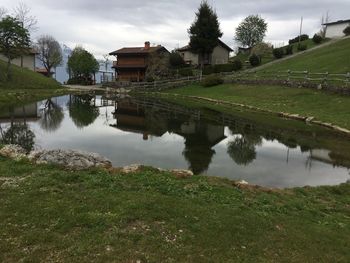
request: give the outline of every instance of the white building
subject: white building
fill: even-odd
[[[340,20],[336,22],[332,22],[324,24],[322,25],[326,26],[326,38],[336,38],[343,37],[345,34],[343,32],[346,27],[350,26],[350,19],[348,20]]]
[[[219,39],[217,47],[216,46],[211,54],[205,54],[203,60],[204,58],[204,65],[209,65],[224,64],[228,63],[230,54],[233,50],[230,47],[220,40]],[[201,63],[199,55],[192,52],[190,47],[188,44],[187,46],[180,48],[177,50],[183,58],[186,63],[186,64],[195,65],[195,66],[200,64]]]
[[[33,49],[31,49],[28,53],[28,54],[22,56],[12,60],[11,63],[17,66],[29,69],[30,70],[35,71],[36,69],[36,56],[37,52]],[[2,54],[0,52],[0,60],[7,62],[7,58]]]

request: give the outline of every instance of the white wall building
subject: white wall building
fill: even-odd
[[[350,19],[348,20],[340,20],[336,22],[333,22],[324,24],[326,27],[326,38],[337,38],[345,36],[345,35],[343,32],[346,27],[350,26]]]

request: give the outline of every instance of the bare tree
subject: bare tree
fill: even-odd
[[[109,54],[105,54],[104,56],[103,54],[104,59],[105,71],[107,72],[108,71],[108,67],[110,55]]]
[[[40,37],[39,38],[36,46],[38,53],[38,58],[43,64],[49,75],[51,74],[51,69],[58,66],[62,63],[63,58],[62,51],[60,45],[56,39],[49,35],[44,35]]]
[[[0,8],[0,20],[5,17],[5,16],[8,12],[5,8],[1,7]]]
[[[21,22],[24,28],[31,32],[34,32],[38,30],[37,24],[38,22],[36,17],[32,15],[31,14],[31,8],[27,6],[24,2],[21,2],[14,8],[13,13],[17,20]]]

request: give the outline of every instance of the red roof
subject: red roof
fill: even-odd
[[[146,54],[161,50],[164,50],[168,52],[166,48],[162,46],[156,46],[154,47],[150,47],[147,49],[144,47],[125,47],[123,48],[110,53],[109,55],[129,54]]]

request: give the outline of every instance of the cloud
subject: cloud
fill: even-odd
[[[169,49],[187,44],[188,40],[187,29],[194,20],[196,11],[201,1],[197,0],[185,1],[181,0],[167,0],[155,1],[133,0],[127,1],[123,0],[93,0],[62,0],[58,1],[38,0],[22,1],[32,8],[32,13],[38,17],[40,30],[35,34],[51,34],[61,42],[73,47],[79,43],[98,56],[107,53],[124,46],[141,46],[146,39],[152,43],[165,45]],[[233,40],[235,29],[241,20],[249,14],[259,14],[268,21],[269,28],[266,40],[275,43],[285,42],[299,33],[300,16],[304,16],[304,33],[313,34],[319,30],[321,16],[329,11],[332,20],[349,19],[350,1],[346,0],[308,0],[281,1],[265,0],[209,0],[210,4],[214,7],[218,14],[224,34],[223,40],[231,46],[235,45]],[[0,0],[0,6],[10,10],[19,3],[12,0]]]

